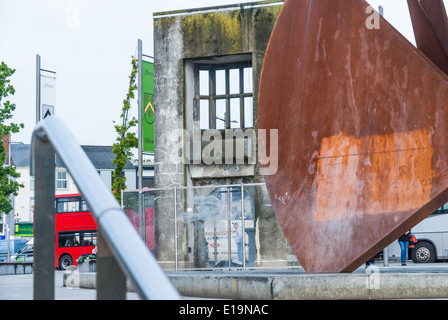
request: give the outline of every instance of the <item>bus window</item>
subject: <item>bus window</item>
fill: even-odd
[[[85,246],[93,246],[96,244],[97,238],[96,232],[92,231],[80,231],[78,232],[60,232],[58,238],[59,239],[58,243],[59,247],[64,247]]]
[[[66,232],[62,232],[60,233],[59,234],[59,247],[71,247],[79,245],[79,233],[69,232],[71,233]]]
[[[92,246],[96,245],[97,241],[97,237],[96,232],[85,232],[83,235],[81,242],[81,245],[86,246]]]
[[[87,203],[83,198],[81,201],[81,210],[79,211],[87,212],[85,211],[90,211],[87,205]]]
[[[76,212],[80,211],[79,208],[79,198],[75,197],[70,197],[72,198],[60,198],[56,199],[56,211],[57,213],[70,212]]]

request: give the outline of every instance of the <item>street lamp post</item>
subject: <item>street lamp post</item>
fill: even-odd
[[[6,233],[7,247],[7,253],[6,262],[10,262],[10,254],[11,256],[10,247],[10,230],[11,218],[10,216],[11,212],[8,216],[7,212],[3,213],[3,220],[4,232]],[[4,140],[4,139],[1,141],[8,143],[8,166],[11,166],[11,144],[17,144],[22,143],[9,140]],[[10,177],[8,174],[8,185],[10,182]],[[14,214],[14,208],[11,213]]]

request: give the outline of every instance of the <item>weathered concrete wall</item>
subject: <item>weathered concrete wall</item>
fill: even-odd
[[[265,51],[277,17],[282,7],[279,3],[273,4],[265,2],[261,5],[256,3],[236,8],[209,8],[193,11],[154,14],[155,79],[155,163],[155,188],[163,188],[177,186],[185,186],[259,182],[264,182],[259,163],[240,165],[223,165],[185,164],[181,161],[183,145],[183,140],[179,130],[185,129],[192,134],[197,129],[193,119],[193,111],[188,106],[193,98],[191,92],[193,77],[188,73],[189,61],[200,58],[212,59],[247,54],[252,56],[253,86],[254,129],[257,129],[257,119],[258,87]],[[270,202],[264,189],[258,188],[254,193],[256,240],[256,265],[264,265],[273,262],[277,265],[286,261],[288,246],[271,207],[265,204]],[[166,194],[156,198],[156,224],[157,258],[163,265],[172,266],[174,259],[174,209],[172,205],[172,195]],[[187,240],[189,231],[187,227],[178,237],[182,249],[191,245]],[[180,261],[192,259],[186,254],[178,257]],[[181,202],[178,209],[182,210]]]
[[[379,280],[377,275],[357,273],[351,274],[325,274],[319,275],[295,274],[237,274],[224,276],[220,274],[170,273],[168,276],[181,295],[185,296],[211,298],[221,298],[245,300],[360,300],[383,299],[446,299],[448,292],[447,288],[448,276],[444,273],[382,274]]]
[[[154,37],[155,44],[155,104],[157,108],[155,115],[155,163],[154,181],[156,188],[170,187],[184,185],[184,166],[175,160],[182,147],[182,141],[174,132],[184,127],[183,104],[183,46],[181,25],[179,19],[169,18],[160,20],[156,19],[156,24]],[[172,227],[174,223],[173,197],[164,191],[156,194],[155,200],[157,209],[155,238],[157,243],[157,258],[162,264],[166,262],[170,268],[174,260],[174,231]]]
[[[33,263],[31,262],[14,262],[6,263],[8,262],[3,262],[1,263],[0,264],[0,275],[15,274],[29,274],[33,273]]]
[[[262,300],[352,300],[395,299],[446,299],[448,295],[448,276],[446,272],[428,273],[366,273],[310,275],[293,271],[284,273],[268,272],[264,273],[226,272],[170,272],[167,276],[181,295],[187,297],[200,297],[214,299]],[[96,273],[81,273],[75,272],[64,274],[63,285],[67,287],[96,289]],[[127,291],[135,291],[131,283],[127,280]]]

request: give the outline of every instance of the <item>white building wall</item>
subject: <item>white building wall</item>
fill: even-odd
[[[19,190],[18,195],[14,199],[14,218],[16,222],[33,222],[34,202],[34,185],[32,177],[30,175],[30,171],[29,167],[16,167],[16,171],[22,175],[16,180],[25,186]],[[79,192],[77,187],[74,181],[71,176],[67,173],[67,188],[57,188],[55,194],[70,194]],[[56,168],[56,171],[66,171],[66,168]]]
[[[139,186],[137,186],[137,182],[136,171],[134,170],[125,170],[125,174],[126,182],[127,189],[135,189]]]
[[[32,212],[34,209],[34,190],[31,184],[31,179],[29,173],[30,172],[29,167],[16,167],[16,171],[22,175],[16,180],[25,186],[19,190],[18,195],[14,199],[14,217],[15,221],[22,221],[24,222],[29,221],[33,221]]]
[[[16,180],[25,186],[19,190],[18,195],[14,199],[14,218],[16,222],[33,222],[34,202],[34,184],[31,179],[29,167],[16,167],[17,172],[21,174],[21,177]],[[56,194],[69,194],[80,193],[71,175],[67,173],[67,188],[56,189]],[[129,189],[133,189],[137,188],[136,177],[136,171],[132,169],[128,170],[125,170],[125,175],[127,180],[126,184]],[[112,180],[112,170],[99,170],[99,174],[105,185],[111,188]],[[56,170],[66,171],[66,168],[56,168]]]
[[[99,170],[99,173],[101,178],[104,182],[106,186],[111,187],[112,183],[112,170]]]

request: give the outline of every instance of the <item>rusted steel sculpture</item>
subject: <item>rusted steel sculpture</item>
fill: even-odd
[[[379,28],[367,28],[366,21],[369,4],[363,0],[287,0],[274,28],[266,53],[260,83],[258,121],[258,129],[278,130],[278,171],[273,175],[266,175],[265,180],[275,213],[290,245],[304,269],[310,273],[351,272],[448,201],[448,98],[447,19],[442,0],[408,0],[419,49],[415,47],[381,17]],[[260,142],[270,151],[270,138]]]
[[[446,14],[445,8],[442,0],[408,0],[408,3],[411,15],[417,47],[423,53],[443,71],[448,75],[448,18]]]

